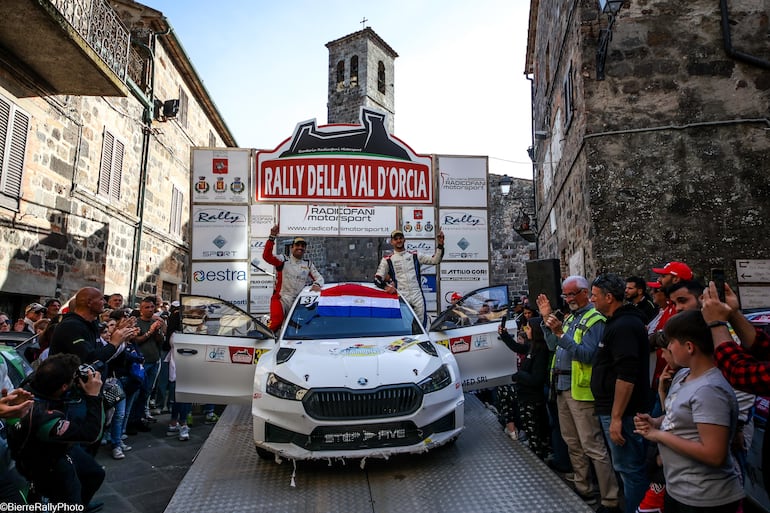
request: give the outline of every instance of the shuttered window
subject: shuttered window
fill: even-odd
[[[0,96],[0,205],[13,209],[18,209],[27,138],[30,120],[29,115],[18,109],[15,105]]]
[[[179,124],[183,127],[188,128],[188,97],[185,91],[180,87],[179,90],[179,111],[177,117]]]
[[[169,232],[175,235],[182,236],[182,214],[184,197],[182,191],[175,186],[173,186],[171,207]]]
[[[116,202],[120,200],[122,173],[124,154],[124,144],[116,138],[106,128],[104,131],[103,144],[98,189],[98,194]]]

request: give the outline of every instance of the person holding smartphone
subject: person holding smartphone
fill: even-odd
[[[587,504],[595,504],[595,487],[591,477],[591,462],[594,467],[604,511],[620,511],[618,504],[619,488],[598,419],[594,414],[594,399],[590,387],[592,369],[591,364],[604,333],[605,317],[598,312],[589,301],[589,283],[583,276],[570,276],[562,282],[562,297],[571,312],[561,321],[548,296],[542,293],[537,298],[538,308],[544,320],[542,326],[548,349],[556,352],[552,369],[552,386],[556,392],[556,400],[561,434],[567,445],[570,459],[574,471],[576,491]]]

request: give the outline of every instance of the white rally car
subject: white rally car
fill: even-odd
[[[516,356],[498,339],[497,326],[508,310],[507,285],[476,289],[439,316],[427,332],[404,300],[365,283],[326,284],[319,293],[307,288],[300,293],[277,337],[256,319],[224,300],[201,296],[182,296],[180,331],[172,335],[172,348],[177,371],[176,394],[177,401],[223,404],[238,403],[251,404],[255,445],[260,456],[307,459],[385,457],[399,453],[419,453],[455,440],[464,428],[464,391],[510,383],[516,368]],[[515,332],[515,323],[511,321],[507,328]]]

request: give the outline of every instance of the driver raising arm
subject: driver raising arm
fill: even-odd
[[[276,236],[279,232],[279,225],[277,224],[271,228],[269,237],[263,252],[263,259],[275,267],[276,271],[274,292],[271,298],[269,328],[275,332],[280,328],[285,314],[308,281],[308,279],[312,280],[312,290],[319,292],[324,283],[324,279],[312,262],[304,258],[307,242],[301,237],[294,237],[289,256],[273,254]]]
[[[436,265],[441,262],[444,252],[444,233],[440,229],[437,235],[437,241],[436,252],[431,256],[424,254],[405,250],[405,240],[403,231],[396,229],[391,234],[391,244],[394,250],[394,254],[382,258],[375,275],[374,283],[388,293],[395,294],[397,289],[414,310],[417,317],[424,326],[427,320],[425,309],[425,299],[422,291],[420,273],[420,265]],[[386,282],[385,277],[390,277],[390,281]]]

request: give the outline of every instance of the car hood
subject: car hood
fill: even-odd
[[[430,340],[424,335],[404,337],[357,338],[353,339],[285,341],[281,342],[280,347],[294,349],[294,353],[289,360],[274,367],[274,371],[281,377],[305,388],[342,387],[353,389],[369,389],[388,384],[416,383],[427,377],[442,364],[441,358],[429,354],[418,345],[421,342]]]

